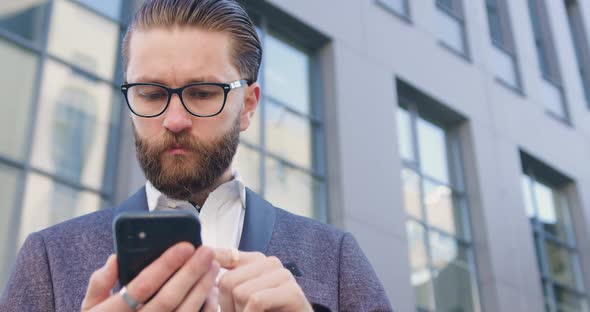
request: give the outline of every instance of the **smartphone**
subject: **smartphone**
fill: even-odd
[[[120,285],[125,286],[137,276],[140,272],[169,248],[179,242],[190,242],[197,248],[202,244],[200,223],[196,215],[189,211],[155,211],[153,212],[124,212],[115,217],[113,224],[113,234],[118,263],[118,276]]]

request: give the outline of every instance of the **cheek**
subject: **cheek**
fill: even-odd
[[[137,133],[140,137],[145,138],[154,137],[164,129],[162,125],[162,121],[157,118],[143,118],[135,116],[132,116],[132,121]]]

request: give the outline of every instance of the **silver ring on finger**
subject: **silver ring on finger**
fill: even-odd
[[[123,286],[119,292],[119,293],[130,308],[135,311],[138,309],[141,304],[138,301],[131,297],[127,291],[127,289],[125,285],[124,288]]]

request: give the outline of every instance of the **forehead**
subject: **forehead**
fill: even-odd
[[[129,59],[126,71],[127,82],[156,82],[174,85],[179,85],[201,80],[225,82],[239,78],[239,73],[233,62],[232,53],[232,41],[230,35],[223,32],[211,31],[195,27],[159,27],[147,29],[139,29],[134,31],[129,42]]]

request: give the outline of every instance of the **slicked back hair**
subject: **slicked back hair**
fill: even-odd
[[[145,0],[134,16],[123,39],[123,64],[125,72],[129,61],[129,44],[134,31],[160,27],[190,26],[212,31],[224,32],[230,35],[232,41],[231,45],[232,49],[231,54],[235,65],[244,79],[251,83],[256,82],[262,58],[262,47],[254,25],[244,8],[235,0]]]

